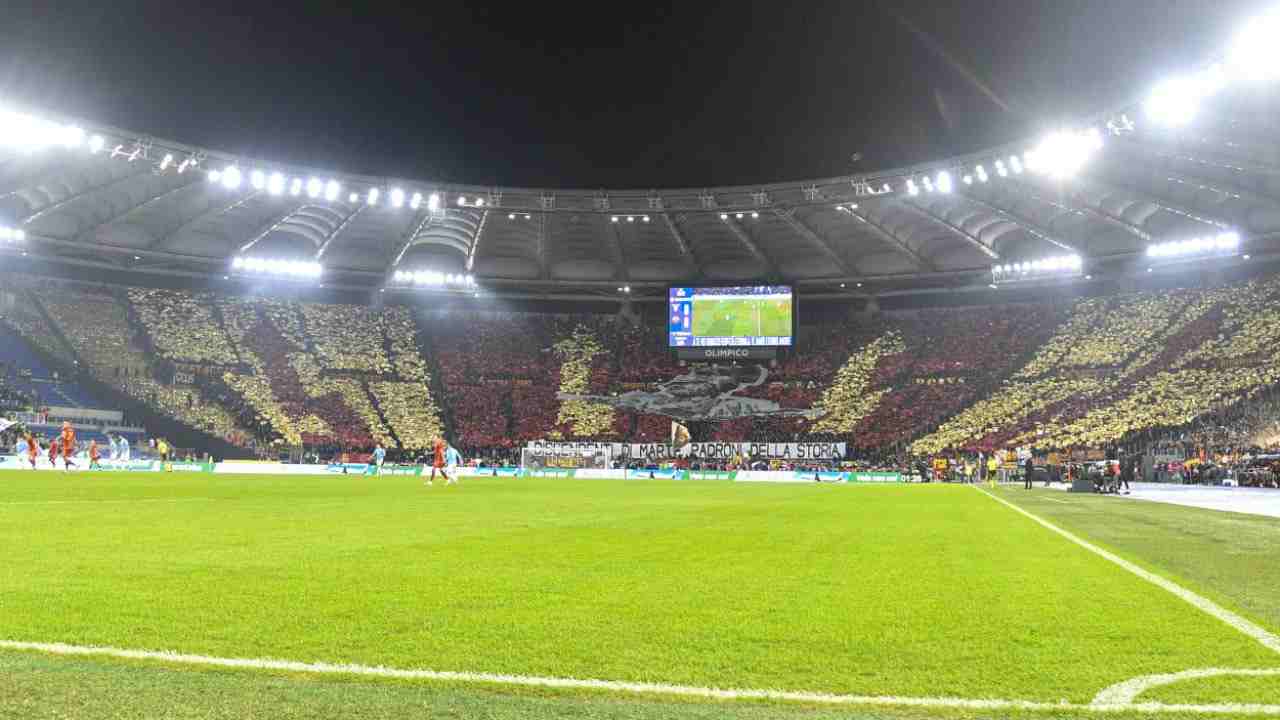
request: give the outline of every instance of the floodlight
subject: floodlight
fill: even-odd
[[[758,219],[759,215],[758,211],[753,211],[750,216],[754,219]]]
[[[994,164],[998,175],[1002,177],[1007,177],[1008,171],[1003,161],[998,159]]]
[[[650,216],[646,215],[642,217],[642,221],[646,223],[650,222]]]
[[[1087,142],[1089,148],[1095,151],[1103,149],[1103,137],[1101,132],[1098,128],[1094,127],[1088,130],[1086,134]]]
[[[354,192],[351,192],[348,197],[348,201],[351,203],[355,203],[358,202],[359,198],[358,194]]]
[[[369,189],[366,196],[366,203],[371,206],[376,206],[378,202],[380,194],[380,190],[375,187]]]
[[[95,134],[90,139],[88,143],[88,149],[93,154],[99,153],[103,148],[105,144],[105,139],[100,135]]]
[[[422,200],[422,196],[420,192],[415,192],[412,196],[410,200],[410,205],[411,209],[416,210],[420,207]]]
[[[72,125],[64,127],[59,134],[61,143],[64,147],[71,148],[79,147],[84,141],[85,130],[77,126]]]
[[[221,172],[215,169],[212,169],[207,174],[208,180],[211,182],[219,182],[221,179]]]
[[[952,178],[949,172],[944,170],[938,173],[936,181],[936,186],[939,192],[946,194],[952,192],[953,188]]]
[[[975,172],[980,183],[987,183],[989,177],[985,168],[983,165],[977,165],[975,168]]]
[[[963,175],[962,181],[967,185],[971,185],[973,182],[973,178],[970,174]]]
[[[914,196],[919,195],[919,190],[914,181],[914,180],[909,178],[906,182],[906,185],[909,195]]]
[[[462,195],[460,195],[457,200],[457,204],[460,206],[465,206],[466,204],[466,197]]]
[[[293,178],[290,183],[289,191],[291,196],[298,196],[301,194],[303,187],[303,181],[299,178]]]
[[[1233,39],[1226,56],[1227,65],[1233,74],[1241,77],[1251,83],[1274,79],[1277,70],[1276,59],[1276,38],[1280,28],[1280,11],[1273,11],[1268,14],[1248,21]]]
[[[743,219],[743,213],[739,212],[740,213],[736,213],[735,218],[740,220]]]
[[[1090,132],[1057,132],[1049,135],[1033,150],[1027,153],[1026,158],[1027,166],[1035,171],[1062,179],[1073,177],[1101,143],[1101,134],[1095,136]]]
[[[630,223],[634,223],[636,217],[632,216],[627,216],[627,221]],[[755,215],[753,212],[753,216]]]
[[[241,185],[242,177],[240,170],[235,166],[230,166],[223,170],[221,182],[225,188],[233,190],[238,188]]]
[[[173,163],[174,158],[172,154],[168,152],[163,158],[159,167],[161,171],[167,170],[169,166]]]
[[[1017,155],[1014,155],[1009,158],[1009,166],[1014,174],[1021,174],[1023,171],[1023,163]]]
[[[393,188],[390,193],[390,199],[391,203],[394,208],[400,208],[404,205],[405,196],[404,191],[399,188]]]
[[[515,213],[509,213],[508,215],[508,219],[510,220],[514,220],[516,216],[515,217]]]
[[[617,217],[616,215],[611,217],[611,222],[616,224],[619,220],[618,215]]]
[[[475,206],[478,207],[482,207],[486,204],[484,198],[477,198],[475,201]]]
[[[720,219],[723,220],[728,220],[728,214],[726,213],[720,213]]]
[[[335,201],[340,194],[341,186],[337,181],[330,179],[325,185],[325,199],[331,202]]]
[[[924,186],[926,191],[930,193],[934,192],[935,189],[932,180],[928,176],[922,177],[922,183]]]
[[[1185,125],[1194,119],[1203,96],[1203,88],[1191,77],[1175,77],[1159,83],[1144,103],[1145,114],[1155,123],[1169,127],[1177,127]]]
[[[323,191],[323,184],[321,180],[313,177],[308,179],[306,185],[307,197],[314,199],[319,197]]]

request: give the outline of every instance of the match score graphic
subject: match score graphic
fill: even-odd
[[[790,347],[793,342],[793,295],[790,286],[743,286],[703,288],[678,287],[669,289],[669,347],[676,348],[721,347]]]

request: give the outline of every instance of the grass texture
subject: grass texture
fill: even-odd
[[[791,300],[763,299],[698,300],[694,301],[693,324],[693,334],[697,337],[741,337],[764,336],[790,336],[792,332]]]
[[[1276,655],[1222,623],[966,487],[782,485],[646,481],[475,479],[456,487],[426,488],[412,478],[307,477],[17,473],[0,473],[0,638],[293,660],[875,695],[934,696],[1088,702],[1099,689],[1130,677],[1200,667],[1277,667]],[[151,683],[137,678],[173,678],[174,692],[213,677],[251,698],[255,684],[287,682],[244,673],[164,669],[127,663],[0,654],[0,683],[15,682],[13,699],[57,693],[50,678],[92,666],[109,682]],[[1163,572],[1164,555],[1149,547],[1189,525],[1180,508],[1142,504],[1168,520],[1099,538],[1089,526],[1094,516],[1109,517],[1108,527],[1134,525],[1121,499],[1094,508],[1001,491],[1034,512]],[[1206,553],[1217,547],[1218,561],[1177,565],[1168,575],[1275,629],[1277,597],[1251,585],[1253,554],[1224,552],[1215,536],[1192,518]],[[287,678],[288,682],[378,696],[395,693],[391,703],[475,703],[494,697],[492,717],[558,715],[509,704],[555,702],[464,688],[424,689],[400,683],[347,683]],[[637,702],[593,697],[564,700],[563,713],[644,718],[651,707],[629,714]],[[1263,523],[1251,548],[1277,547],[1280,528]]]

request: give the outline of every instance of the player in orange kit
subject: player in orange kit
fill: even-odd
[[[433,445],[433,461],[430,478],[426,481],[426,485],[432,485],[437,472],[447,479],[444,469],[446,444],[442,437],[437,436],[434,440]]]
[[[96,439],[91,439],[88,450],[89,456],[89,469],[101,469],[99,462],[99,450]]]
[[[56,469],[56,462],[61,453],[60,440],[58,436],[54,436],[49,446],[48,455],[50,464]]]
[[[62,454],[64,462],[64,471],[69,471],[70,467],[74,465],[73,458],[73,454],[75,450],[75,431],[70,422],[64,421],[61,432],[62,448]]]
[[[38,454],[40,449],[38,440],[33,434],[28,433],[27,437],[28,447],[28,459],[32,469],[36,470]]]

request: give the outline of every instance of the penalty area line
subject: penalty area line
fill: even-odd
[[[1101,713],[1124,711],[1144,713],[1164,713],[1173,710],[1211,714],[1250,713],[1280,716],[1280,705],[1242,704],[1202,705],[1168,705],[1157,703],[1112,704],[1098,705],[1063,702],[1056,703],[1020,700],[934,697],[870,696],[782,690],[714,688],[662,683],[531,676],[491,673],[402,669],[352,664],[315,663],[270,659],[229,658],[182,653],[123,649],[110,647],[0,640],[0,650],[27,651],[66,656],[90,656],[159,662],[173,664],[291,672],[325,675],[349,675],[370,677],[577,690],[607,691],[616,693],[718,700],[766,700],[817,705],[886,706],[991,710],[1074,711]]]
[[[1198,609],[1218,619],[1242,633],[1254,639],[1273,652],[1280,653],[1280,638],[1258,625],[1202,596],[1155,573],[1151,572],[1072,533],[1000,497],[974,486],[981,493],[1081,547],[1115,564],[1137,576],[1168,591]]]

